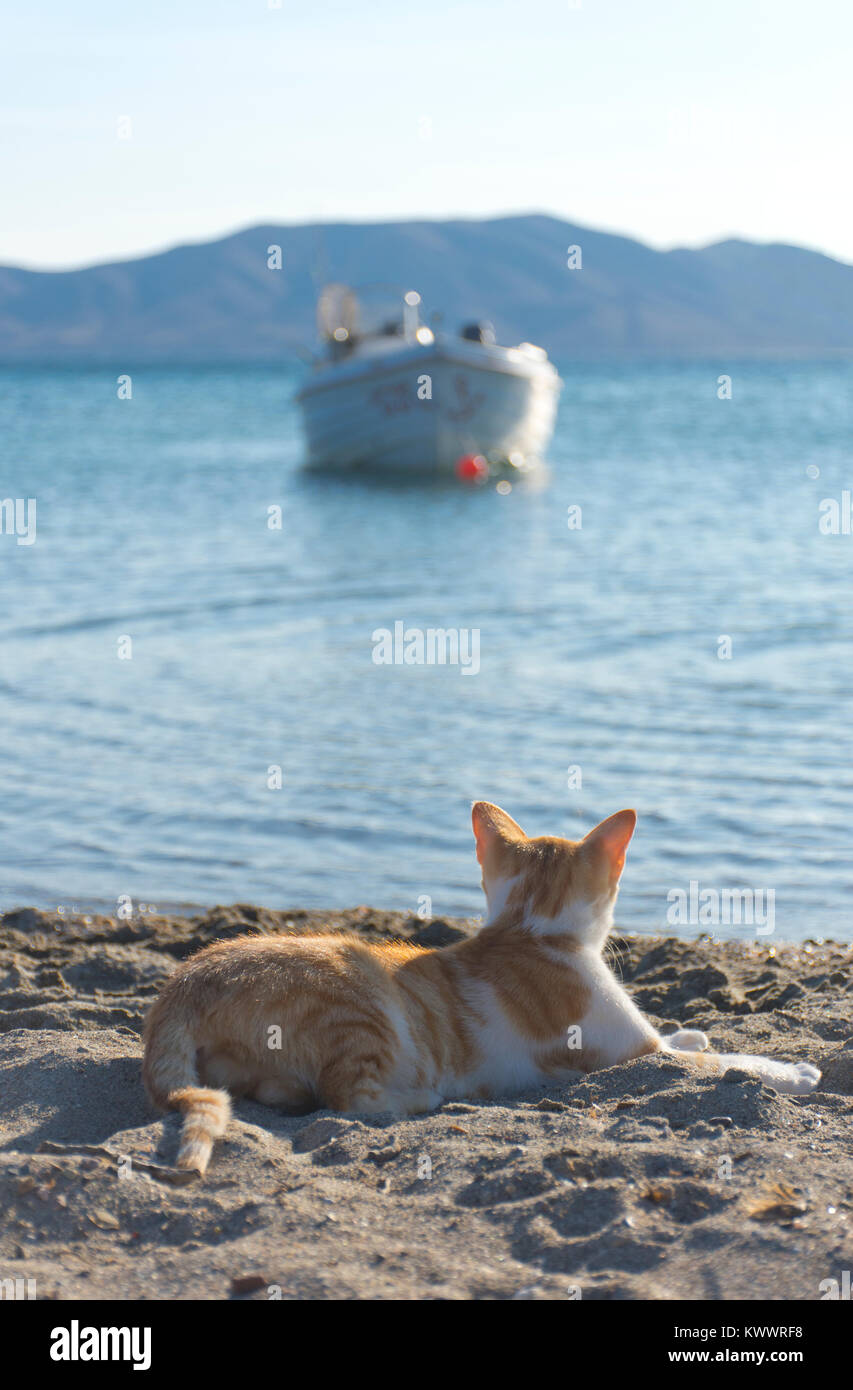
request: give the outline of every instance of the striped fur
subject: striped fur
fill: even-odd
[[[637,1009],[602,958],[626,852],[637,819],[633,811],[617,812],[576,843],[550,837],[530,839],[501,808],[481,802],[473,806],[472,819],[489,912],[486,924],[474,937],[440,950],[424,950],[402,942],[371,944],[353,935],[245,936],[212,944],[182,964],[167,982],[146,1021],[144,1080],[153,1103],[185,1115],[177,1166],[205,1173],[214,1141],[225,1132],[232,1096],[245,1096],[298,1113],[321,1107],[343,1112],[412,1114],[429,1110],[446,1100],[507,1094],[535,1083],[665,1050],[681,1056],[699,1071],[744,1068],[778,1089],[796,1092],[813,1089],[821,1075],[814,1068],[753,1057],[708,1055],[705,1035],[688,1029],[663,1039]]]

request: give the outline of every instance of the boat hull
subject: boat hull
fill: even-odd
[[[448,347],[437,344],[408,346],[366,361],[353,360],[320,370],[299,395],[306,439],[308,465],[317,468],[338,468],[420,473],[451,473],[464,455],[480,454],[495,462],[512,461],[531,466],[542,458],[552,435],[561,381],[552,364],[519,351],[460,341]]]

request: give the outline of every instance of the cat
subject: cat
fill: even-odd
[[[674,1053],[702,1072],[742,1069],[783,1093],[803,1094],[816,1087],[821,1073],[808,1063],[787,1063],[756,1056],[705,1053],[709,1039],[698,1030],[679,1030],[664,1038],[640,1012],[602,958],[627,849],[637,821],[634,810],[617,811],[577,843],[553,837],[529,838],[508,814],[492,803],[476,802],[471,816],[489,914],[478,933],[447,948],[425,949],[400,941],[374,945],[353,935],[244,936],[212,944],[185,961],[167,981],[145,1023],[144,1082],[153,1103],[184,1114],[177,1166],[205,1173],[215,1140],[225,1134],[232,1096],[245,1096],[298,1114],[320,1107],[342,1112],[404,1115],[429,1111],[447,1100],[498,1097],[577,1071],[587,1072],[658,1052]]]

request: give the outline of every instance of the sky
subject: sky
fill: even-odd
[[[425,0],[150,0],[139,6],[108,0],[43,0],[19,6],[0,0],[4,8],[0,57],[0,263],[56,269],[139,255],[180,243],[210,239],[258,222],[371,221],[548,212],[590,227],[632,235],[657,247],[696,246],[733,236],[805,245],[853,263],[850,175],[853,7],[848,0]]]

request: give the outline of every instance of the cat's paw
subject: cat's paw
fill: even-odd
[[[709,1039],[705,1033],[699,1030],[683,1029],[665,1037],[664,1041],[667,1046],[676,1050],[688,1052],[703,1051],[709,1047]]]
[[[816,1088],[821,1078],[821,1071],[812,1064],[802,1062],[791,1064],[790,1071],[792,1086],[791,1094],[807,1094]]]

